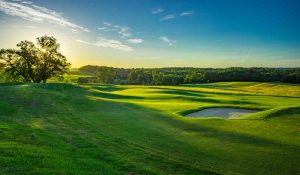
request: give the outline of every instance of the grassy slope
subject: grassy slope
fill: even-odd
[[[237,83],[216,83],[205,85],[165,86],[154,87],[136,86],[121,86],[85,85],[79,86],[64,84],[39,84],[0,86],[0,174],[69,174],[127,174],[132,172],[138,174],[299,174],[300,151],[299,122],[300,110],[296,106],[300,104],[300,86],[281,84]],[[270,109],[270,111],[258,113],[243,120],[209,119],[196,119],[184,118],[178,114],[184,111],[196,109],[201,107],[220,106],[229,106]]]

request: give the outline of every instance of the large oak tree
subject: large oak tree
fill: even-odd
[[[7,73],[16,80],[27,82],[44,83],[50,78],[60,76],[67,71],[70,66],[70,63],[68,63],[66,57],[59,52],[60,45],[54,37],[43,36],[37,38],[37,46],[33,42],[27,41],[22,41],[17,45],[18,49],[1,49],[0,54],[0,59],[4,61],[4,65],[5,73]]]

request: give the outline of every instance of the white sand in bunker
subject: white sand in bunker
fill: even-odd
[[[199,111],[186,115],[186,117],[192,117],[196,118],[207,117],[214,117],[231,118],[237,118],[250,114],[252,114],[260,111],[258,110],[247,109],[233,108],[206,108],[208,109],[204,109],[200,111]]]

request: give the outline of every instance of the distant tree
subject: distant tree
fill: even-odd
[[[79,73],[85,75],[96,76],[97,71],[100,66],[86,65],[87,66],[83,66],[79,68]]]
[[[3,72],[5,67],[5,63],[1,62],[0,63],[0,72]]]
[[[108,67],[102,66],[103,67],[99,67],[96,74],[97,80],[101,83],[111,84],[114,83],[114,82],[116,78],[116,73],[112,67]]]
[[[184,81],[186,83],[202,83],[206,82],[206,77],[205,73],[201,72],[192,71],[190,72],[185,76]]]
[[[4,70],[5,64],[2,62],[0,62],[0,83],[9,82],[8,78],[9,79],[8,75],[9,76],[7,73],[6,75],[4,71],[6,70]]]
[[[287,74],[286,77],[286,82],[296,83],[300,83],[300,72],[299,70],[297,74],[297,72],[292,72]]]
[[[153,84],[156,85],[163,85],[164,84],[164,80],[163,77],[164,79],[164,74],[161,72],[153,71],[152,74],[153,80]]]
[[[129,84],[142,85],[151,85],[152,83],[152,74],[150,72],[146,71],[143,69],[133,69],[130,73],[128,79]]]
[[[47,80],[53,77],[58,77],[65,73],[70,66],[70,63],[67,62],[66,57],[59,52],[60,45],[54,37],[44,36],[37,38],[37,46],[33,43],[29,41],[21,41],[18,45],[17,43],[18,50],[14,49],[1,49],[0,54],[0,59],[4,60],[5,66],[4,65],[5,73],[9,74],[13,79],[26,82],[32,82],[39,83],[41,82],[46,83]]]
[[[163,77],[163,85],[177,85],[181,83],[181,77],[173,74],[164,74]]]

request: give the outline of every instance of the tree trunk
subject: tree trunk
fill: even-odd
[[[43,83],[46,83],[47,79],[45,79],[44,78]]]

